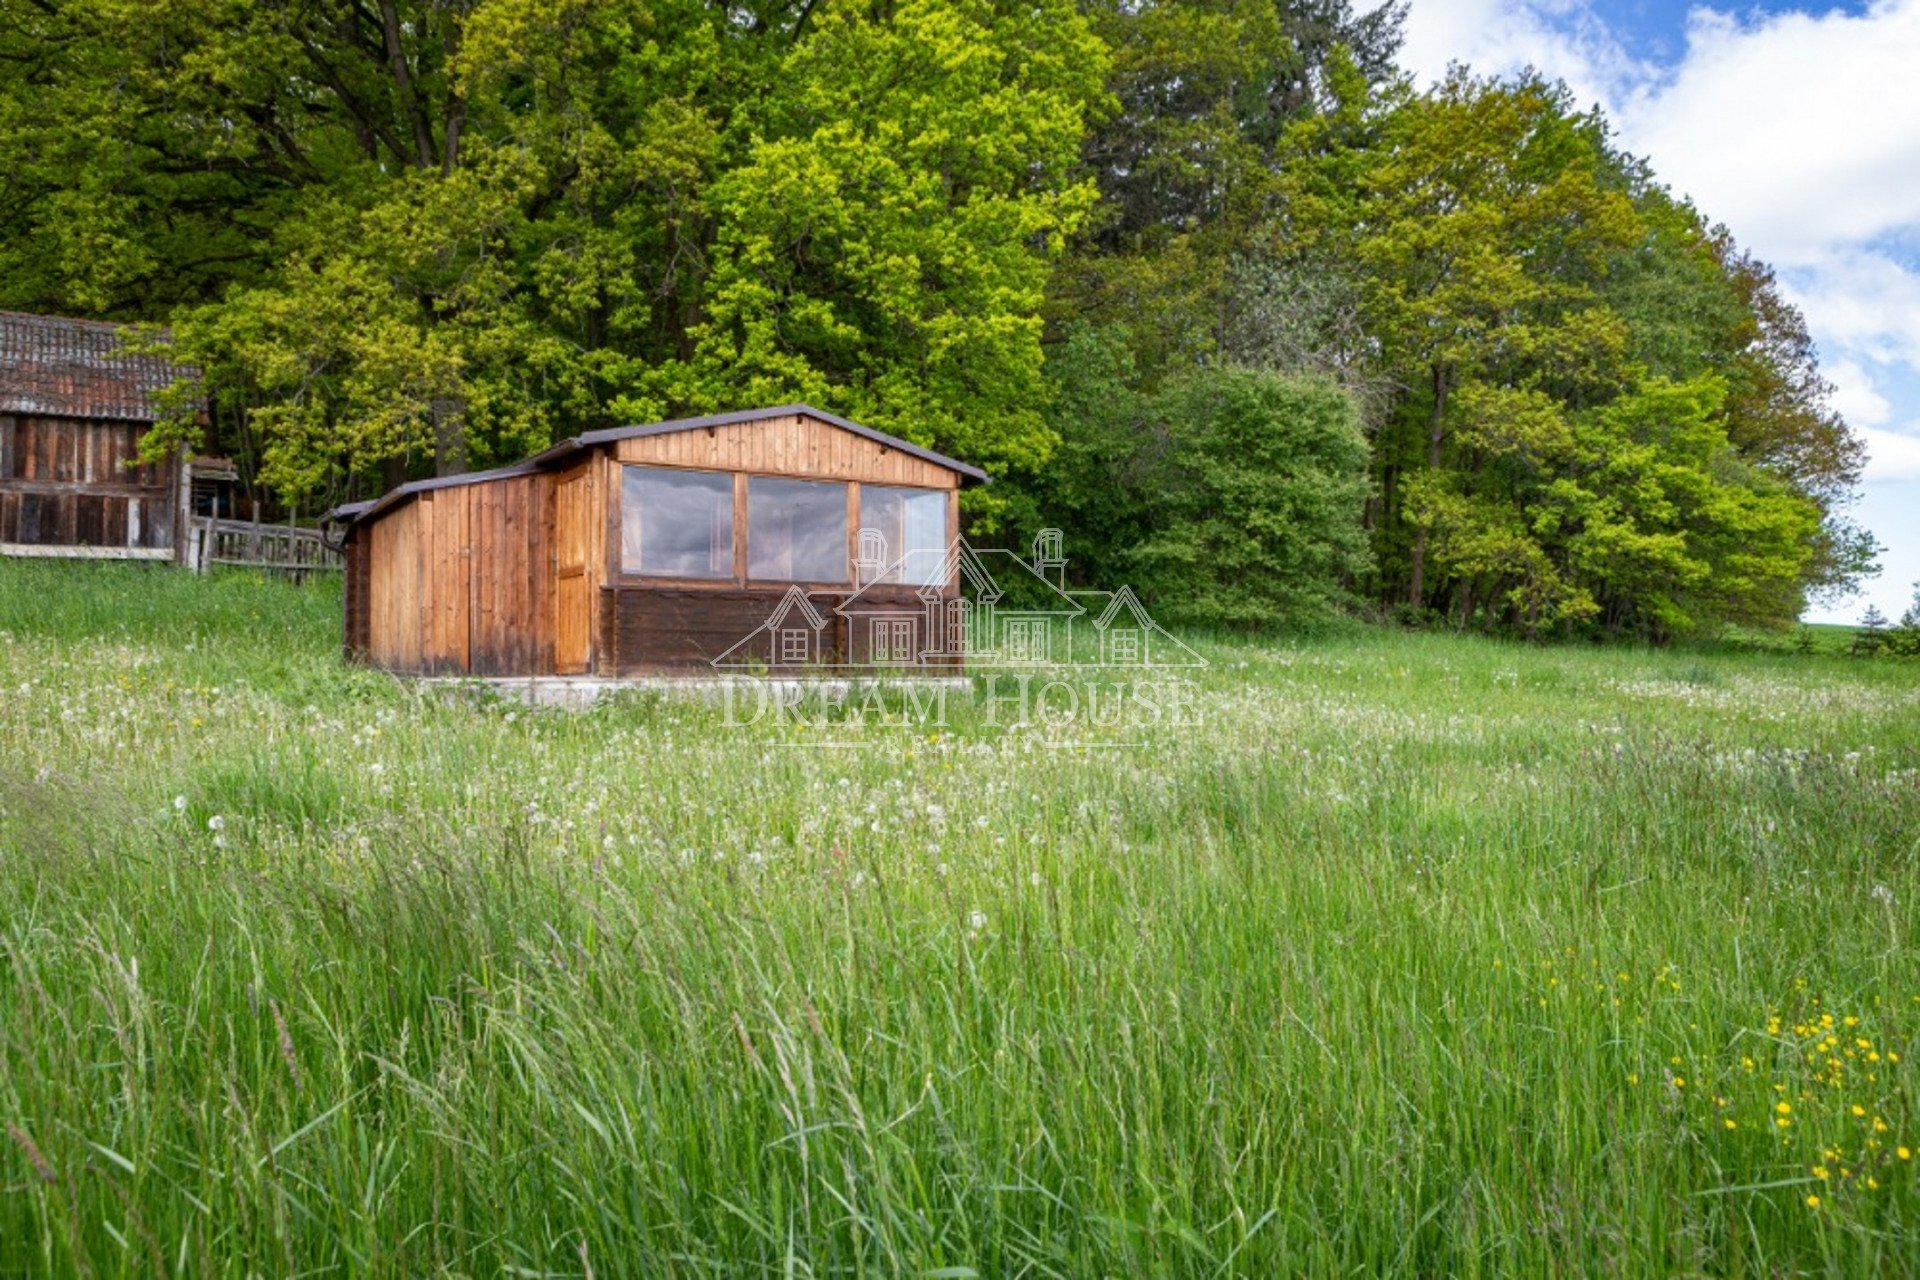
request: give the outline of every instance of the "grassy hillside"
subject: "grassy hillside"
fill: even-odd
[[[997,733],[965,710],[943,734],[730,727],[713,707],[638,697],[580,715],[449,700],[338,663],[336,593],[121,567],[0,564],[0,1274],[1077,1275],[1903,1273],[1920,1257],[1920,952],[1920,682],[1911,668],[1824,658],[1555,649],[1370,631],[1307,642],[1205,646],[1197,730],[1150,727],[1128,748],[1077,747],[1053,730]]]

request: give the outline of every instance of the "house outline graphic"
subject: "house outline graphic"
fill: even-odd
[[[799,586],[791,586],[761,625],[711,661],[720,668],[959,669],[968,664],[1002,667],[1122,666],[1206,666],[1206,660],[1159,625],[1129,586],[1115,591],[1068,591],[1064,586],[1064,562],[1058,530],[1044,530],[1034,541],[1031,560],[1005,548],[975,548],[962,537],[942,548],[905,553],[882,567],[863,529],[859,555],[852,559],[856,587],[850,594],[822,593],[838,603],[816,602]],[[1098,638],[1097,657],[1083,658],[1075,648],[1075,621],[1086,617]],[[829,613],[844,621],[843,644],[834,641]]]
[[[818,666],[828,662],[823,636],[829,622],[799,585],[787,589],[768,616],[758,627],[711,661],[715,667]],[[754,648],[763,636],[767,642],[767,653],[761,656]],[[795,610],[800,613],[799,626],[788,625]]]
[[[1205,659],[1161,626],[1147,611],[1130,586],[1123,586],[1113,593],[1104,610],[1094,618],[1091,624],[1099,638],[1100,665],[1155,667],[1178,666],[1206,666]],[[1115,625],[1125,621],[1132,625]]]

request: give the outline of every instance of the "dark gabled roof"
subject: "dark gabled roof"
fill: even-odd
[[[783,416],[810,416],[899,451],[953,471],[974,482],[987,483],[990,479],[984,470],[802,403],[792,404],[592,431],[564,440],[519,463],[491,470],[410,482],[397,487],[376,500],[345,504],[333,509],[322,519],[350,524],[379,513],[417,493],[554,469],[585,450],[621,440],[745,423]]]
[[[197,370],[151,354],[127,354],[122,343],[127,327],[110,323],[0,311],[0,413],[151,422],[159,415],[152,397],[178,379],[197,376]]]

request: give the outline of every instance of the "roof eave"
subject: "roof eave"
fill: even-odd
[[[779,416],[807,415],[960,475],[962,487],[993,482],[984,470],[800,402],[784,405],[590,431],[561,441],[509,467],[455,476],[408,482],[371,501],[340,505],[328,514],[344,522],[357,522],[383,513],[422,492],[543,471],[589,449],[623,440],[759,421]]]

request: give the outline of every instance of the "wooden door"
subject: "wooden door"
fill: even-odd
[[[591,467],[583,467],[558,481],[555,492],[554,601],[555,671],[560,674],[580,674],[589,670],[591,651],[592,582],[589,568],[594,549],[591,514]]]

